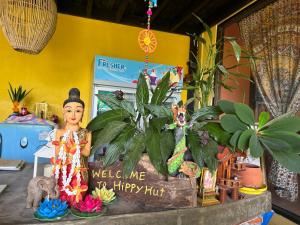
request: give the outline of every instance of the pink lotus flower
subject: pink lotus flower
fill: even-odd
[[[102,211],[102,201],[99,199],[94,199],[91,195],[87,195],[84,200],[85,201],[80,201],[74,205],[74,208],[78,209],[81,212],[86,212],[90,213],[94,212],[98,212]]]

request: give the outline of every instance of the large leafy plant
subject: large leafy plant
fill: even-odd
[[[158,172],[167,175],[167,161],[169,157],[174,149],[174,137],[173,132],[162,128],[168,123],[172,122],[172,114],[169,108],[162,105],[166,100],[170,87],[169,82],[170,74],[167,73],[152,93],[149,89],[144,75],[141,74],[138,81],[136,92],[136,108],[131,102],[124,100],[120,101],[112,95],[107,95],[99,94],[97,97],[112,109],[107,111],[96,117],[88,124],[87,128],[92,132],[93,142],[92,153],[101,146],[108,145],[106,153],[103,159],[104,166],[110,165],[119,160],[122,155],[123,159],[123,175],[127,177],[135,167],[144,152],[147,152],[152,163]]]
[[[218,102],[218,106],[225,114],[221,119],[220,123],[223,129],[231,135],[231,137],[227,138],[228,144],[234,150],[238,149],[243,150],[250,149],[250,154],[254,157],[261,157],[265,151],[268,151],[274,158],[291,171],[300,172],[300,135],[296,133],[300,130],[300,117],[291,116],[291,113],[288,113],[269,121],[270,117],[268,112],[263,112],[260,114],[258,123],[255,123],[254,114],[250,107],[241,103],[234,103],[223,100]]]

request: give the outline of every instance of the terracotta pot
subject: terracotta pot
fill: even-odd
[[[245,170],[239,172],[239,176],[243,186],[245,187],[260,188],[263,186],[263,176],[261,168],[255,165],[249,164],[247,164]]]

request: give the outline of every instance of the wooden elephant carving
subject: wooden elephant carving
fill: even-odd
[[[35,211],[38,206],[41,200],[49,195],[49,198],[51,198],[55,199],[59,197],[59,192],[57,184],[55,178],[53,177],[38,176],[33,178],[32,178],[28,184],[27,191],[28,191],[27,196],[26,204],[26,208],[32,208],[32,206]]]

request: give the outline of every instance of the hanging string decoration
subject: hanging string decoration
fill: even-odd
[[[149,53],[153,53],[155,50],[157,46],[157,40],[154,34],[150,29],[151,28],[150,25],[152,13],[152,9],[153,7],[157,7],[157,0],[146,0],[144,1],[148,1],[147,20],[147,29],[145,29],[139,32],[138,38],[138,42],[141,49],[146,53],[145,60],[146,65],[145,66],[146,71],[148,68],[149,57]]]

